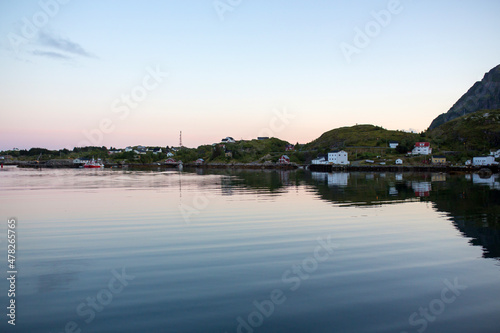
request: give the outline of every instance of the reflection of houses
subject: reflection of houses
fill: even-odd
[[[488,186],[492,189],[500,190],[500,183],[497,178],[496,175],[492,175],[489,177],[482,178],[479,174],[473,174],[472,177],[472,181],[474,184],[478,184]]]
[[[412,188],[414,191],[416,196],[422,197],[426,197],[430,195],[431,187],[431,182],[412,182]]]
[[[431,182],[444,182],[448,179],[447,178],[445,173],[433,173],[431,176]]]
[[[313,172],[312,171],[311,176],[314,180],[326,182],[329,186],[339,186],[343,187],[348,185],[348,181],[350,176],[350,174],[346,172],[337,172],[333,173],[317,172]]]
[[[432,156],[431,161],[432,164],[446,164],[446,157],[442,155],[434,155],[436,156]]]
[[[343,173],[328,173],[328,176],[327,181],[329,186],[346,186],[348,185],[348,181],[350,174],[345,172],[341,172]]]
[[[290,185],[290,181],[289,177],[290,173],[289,171],[280,170],[279,173],[278,172],[280,182],[284,185]]]
[[[403,174],[401,173],[397,173],[395,176],[395,180],[398,181],[402,181],[403,179]]]
[[[490,155],[491,156],[474,157],[472,163],[475,166],[485,166],[498,164],[498,162],[495,162],[495,157]]]
[[[337,151],[329,152],[328,155],[328,163],[330,164],[347,165],[351,162],[348,161],[348,153],[342,150],[341,151]]]
[[[279,164],[290,164],[290,158],[286,155],[282,155],[278,161]]]
[[[415,155],[428,155],[432,153],[432,149],[429,142],[417,142],[414,147],[412,151],[412,154]]]
[[[393,196],[397,196],[399,192],[398,191],[396,188],[397,187],[391,186],[389,189],[389,195]]]

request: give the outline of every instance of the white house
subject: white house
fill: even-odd
[[[389,143],[389,147],[392,149],[398,148],[397,147],[399,144],[399,142],[395,141],[391,141]]]
[[[223,139],[220,141],[223,143],[235,143],[236,141],[231,137],[227,137]]]
[[[133,148],[129,146],[127,147],[126,147],[124,151],[126,152],[130,152],[134,149]]]
[[[428,155],[432,153],[432,149],[429,142],[417,142],[414,147],[412,151],[412,154],[415,155]]]
[[[329,152],[328,155],[328,163],[330,164],[334,164],[347,165],[351,163],[348,160],[348,153],[342,150],[341,151],[337,151]]]
[[[497,162],[495,162],[495,157],[490,155],[491,156],[475,157],[473,159],[472,164],[475,166],[480,166],[495,165],[499,163]]]
[[[167,157],[172,157],[175,155],[171,152],[169,152],[165,155],[167,155]]]
[[[327,159],[327,155],[317,155],[319,156],[315,159],[313,159],[311,163],[314,165],[317,165],[328,164]]]
[[[395,162],[396,165],[402,165],[403,164],[403,160],[401,159],[396,159]]]

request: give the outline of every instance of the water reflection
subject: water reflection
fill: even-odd
[[[318,194],[322,200],[345,206],[362,206],[366,207],[415,201],[428,202],[438,211],[446,213],[463,236],[471,239],[470,243],[477,246],[482,246],[486,258],[500,258],[500,191],[499,175],[494,175],[483,178],[476,174],[468,175],[451,175],[443,173],[377,173],[347,172],[332,173],[310,172],[302,170],[290,171],[248,170],[197,170],[196,173],[205,175],[210,174],[225,175],[221,182],[222,192],[227,195],[233,194],[234,189],[243,187],[250,190],[278,195],[287,191],[287,187],[305,185]]]

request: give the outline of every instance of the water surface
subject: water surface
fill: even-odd
[[[193,170],[160,172],[70,169],[56,170],[19,169],[6,167],[0,173],[0,214],[3,220],[0,245],[6,253],[6,220],[12,216],[18,219],[18,242],[17,323],[15,330],[2,319],[1,332],[63,332],[68,324],[84,332],[417,332],[498,332],[500,313],[500,183],[497,175],[487,178],[472,175],[369,173],[313,173],[305,171],[217,171]],[[0,282],[2,304],[7,304],[7,281]],[[6,273],[8,264],[3,260],[0,267]]]

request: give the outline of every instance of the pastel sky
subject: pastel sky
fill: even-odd
[[[291,142],[307,143],[330,129],[362,123],[372,123],[389,129],[424,130],[436,116],[447,111],[474,82],[480,80],[486,72],[500,63],[500,0],[469,1],[363,0],[354,1],[326,0],[305,1],[281,0],[205,0],[111,1],[55,0],[27,1],[0,0],[0,149],[43,147],[51,149],[70,148],[84,144],[124,147],[129,145],[174,146],[179,144],[179,131],[183,132],[183,145],[190,147],[217,142],[228,135],[238,139],[251,139],[261,135],[278,137]]]

